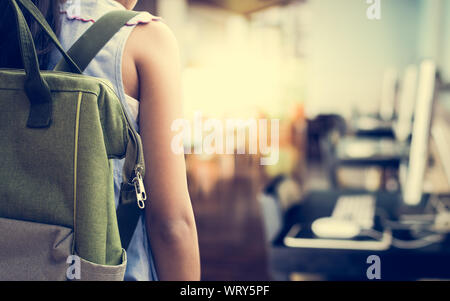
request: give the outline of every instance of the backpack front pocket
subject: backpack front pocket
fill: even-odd
[[[66,273],[69,266],[67,262],[72,250],[73,237],[73,233],[72,229],[66,227],[4,218],[0,218],[0,280],[5,281],[41,281],[45,280],[58,281],[66,280]]]
[[[123,250],[122,257],[122,262],[118,265],[102,265],[93,263],[82,258],[79,258],[80,262],[80,279],[78,280],[85,281],[123,281],[124,279],[127,263],[127,256],[125,250]]]
[[[127,255],[123,249],[122,259],[119,265],[103,265],[94,263],[77,256],[72,256],[73,236],[73,230],[66,227],[5,218],[0,218],[0,281],[61,281],[70,280],[93,281],[123,281],[127,264]]]

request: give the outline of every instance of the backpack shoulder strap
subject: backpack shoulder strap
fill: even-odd
[[[126,25],[126,23],[141,13],[138,12],[125,10],[117,10],[106,14],[94,23],[74,44],[68,51],[67,53],[77,65],[82,72],[86,69],[89,64],[101,50],[122,27]],[[70,72],[70,67],[62,58],[53,70],[60,71]]]

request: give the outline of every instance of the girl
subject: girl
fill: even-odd
[[[130,22],[107,44],[86,69],[85,74],[110,80],[133,122],[142,137],[147,172],[144,181],[150,197],[145,210],[145,217],[140,220],[128,249],[128,264],[125,280],[200,280],[200,268],[197,236],[195,223],[187,186],[184,156],[174,154],[171,149],[171,141],[174,134],[171,130],[171,123],[181,117],[180,67],[177,44],[170,30],[158,19],[147,13],[142,13]],[[33,0],[58,35],[63,46],[66,50],[100,17],[113,10],[133,9],[138,0],[73,0],[69,1]],[[16,34],[14,15],[9,6],[9,1],[0,1],[0,68],[23,68]],[[34,37],[42,69],[52,69],[60,59],[60,55],[53,48],[48,38],[32,20],[30,16],[26,15]],[[114,161],[114,177],[117,203],[121,179],[122,161]]]

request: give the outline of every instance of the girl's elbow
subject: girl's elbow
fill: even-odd
[[[185,217],[186,218],[172,219],[163,221],[159,221],[151,225],[152,232],[156,234],[159,238],[167,243],[178,243],[183,240],[196,238],[197,234],[195,222],[193,218]]]

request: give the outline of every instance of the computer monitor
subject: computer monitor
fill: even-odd
[[[424,60],[420,66],[420,71],[419,84],[417,94],[417,101],[415,106],[414,121],[408,168],[405,185],[403,187],[403,199],[405,204],[413,206],[420,204],[422,198],[424,178],[428,160],[428,148],[431,131],[431,124],[433,112],[433,107],[436,91],[436,72],[437,74],[436,64],[431,60]]]
[[[392,68],[388,68],[385,72],[383,78],[383,83],[381,93],[379,112],[380,118],[385,121],[389,121],[393,119],[395,111],[395,103],[397,92],[398,77],[398,73],[396,69]]]
[[[402,142],[406,141],[409,137],[412,129],[414,110],[416,102],[417,96],[418,69],[417,65],[409,65],[405,71],[402,81],[399,93],[399,101],[398,118],[394,128],[395,132],[396,139]]]
[[[448,156],[448,152],[450,149],[450,128],[448,124],[444,120],[439,120],[433,123],[432,134],[436,147],[438,153],[442,161],[443,170],[445,174],[448,183],[448,187],[450,187],[450,157]]]

